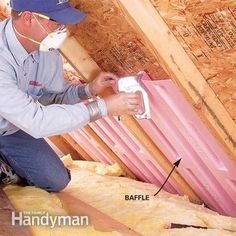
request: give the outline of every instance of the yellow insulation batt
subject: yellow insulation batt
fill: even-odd
[[[46,215],[47,212],[51,216],[65,216],[69,215],[68,210],[64,209],[61,202],[59,198],[56,194],[52,194],[40,189],[34,187],[26,186],[28,187],[12,186],[6,186],[4,190],[11,202],[18,212],[21,212],[26,215],[28,214],[35,215]],[[31,226],[32,235],[39,236],[75,236],[79,235],[92,236],[120,236],[120,234],[116,232],[103,232],[95,230],[93,226],[40,226]]]
[[[85,170],[90,168],[91,163],[88,162],[88,168],[86,168],[86,162],[84,161],[82,171],[79,165],[80,161],[69,162],[69,167],[72,173],[72,180],[63,193],[68,193],[75,198],[79,199],[92,206],[116,220],[126,225],[135,231],[143,235],[150,236],[167,236],[165,235],[176,236],[188,235],[195,236],[221,236],[236,235],[236,218],[222,216],[215,212],[196,204],[190,203],[187,197],[183,197],[167,193],[163,191],[155,197],[152,195],[159,189],[155,185],[129,179],[125,177],[105,176],[94,173],[96,168],[91,171]],[[42,190],[32,187],[6,186],[4,190],[15,208],[19,211],[41,211],[48,212],[53,215],[64,215],[69,213],[63,207],[60,198],[60,194],[48,193]],[[92,226],[84,227],[78,228],[67,227],[50,229],[49,227],[32,227],[33,235],[64,235],[62,236],[71,235],[120,235],[116,232],[107,233],[96,231]],[[145,201],[129,201],[125,200],[125,195],[149,195],[149,200]],[[207,227],[208,229],[185,228],[177,229],[170,229],[170,223]],[[120,170],[117,166],[117,176]]]
[[[120,167],[117,163],[112,164],[114,165],[109,165],[92,161],[73,161],[70,154],[67,155],[61,158],[63,162],[66,167],[70,167],[72,164],[75,168],[76,167],[81,170],[85,170],[98,174],[102,175],[117,176],[125,176],[126,174]]]

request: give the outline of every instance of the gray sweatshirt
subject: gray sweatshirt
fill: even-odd
[[[18,40],[13,29],[11,17],[0,23],[0,135],[9,135],[21,129],[32,136],[38,138],[69,132],[77,129],[89,123],[90,119],[89,112],[85,104],[81,102],[80,95],[81,85],[72,85],[65,82],[63,76],[63,64],[61,56],[57,50],[47,52],[35,51],[29,54],[25,50]],[[106,105],[103,99],[98,99],[98,106],[103,117],[107,115],[107,110]]]

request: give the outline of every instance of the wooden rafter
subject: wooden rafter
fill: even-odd
[[[77,160],[86,159],[82,154],[81,156],[81,152],[78,152],[74,145],[70,144],[63,136],[57,135],[56,136],[52,136],[48,138],[60,151],[66,155],[68,154],[72,154],[71,155],[74,160]]]

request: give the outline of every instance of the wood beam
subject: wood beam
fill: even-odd
[[[65,207],[69,211],[70,215],[85,215],[89,217],[90,224],[94,226],[95,229],[99,231],[103,231],[105,235],[106,233],[104,232],[110,232],[115,231],[119,233],[120,235],[135,236],[141,236],[140,234],[134,231],[125,225],[119,222],[88,204],[80,200],[78,194],[76,194],[76,198],[71,192],[74,191],[70,189],[70,191],[66,190],[62,192],[56,194],[60,199]],[[100,235],[103,233],[97,233]]]
[[[73,146],[68,142],[64,138],[63,136],[58,135],[49,137],[47,138],[55,145],[57,146],[60,151],[66,155],[71,153],[72,159],[77,160],[86,159],[82,157],[84,156],[80,154],[81,153],[77,151],[74,146]]]
[[[24,235],[25,236],[32,236],[31,231],[29,227],[17,225],[12,225],[12,212],[15,212],[17,216],[17,212],[13,207],[5,193],[1,187],[0,189],[0,235],[3,236],[10,236],[8,235],[20,236]]]
[[[65,140],[82,156],[84,160],[89,161],[93,161],[93,160],[89,154],[85,151],[83,147],[82,147],[68,134],[63,134],[65,135],[61,135],[64,139]]]
[[[149,0],[137,0],[134,5],[133,0],[120,0],[115,1],[123,11],[127,19],[139,33],[160,63],[192,104],[200,117],[208,126],[213,134],[231,158],[236,161],[236,125],[226,110],[204,78],[170,30],[167,25]]]
[[[73,37],[68,37],[63,44],[60,50],[60,52],[65,58],[79,74],[85,81],[89,81],[93,79],[100,71],[101,70],[97,69],[96,64],[92,59],[93,58],[89,57],[86,51],[82,46],[78,44],[77,40]]]
[[[155,159],[158,165],[160,165],[163,170],[167,173],[169,173],[173,167],[172,164],[159,149],[145,132],[142,128],[132,116],[124,116],[121,120],[127,128],[137,139],[147,150]],[[76,40],[77,39],[67,39],[75,41],[73,48],[73,52],[77,53],[71,53],[71,46],[67,47],[68,44],[66,44],[61,48],[62,52],[69,60],[79,71],[85,70],[86,74],[85,78],[87,78],[86,81],[90,81],[93,77],[92,76],[95,70],[97,72],[102,71],[93,59],[88,55],[83,48],[83,56],[87,62],[86,65],[78,63],[78,61],[81,61],[80,55],[80,49],[82,48]],[[193,201],[201,201],[197,195],[192,188],[184,179],[178,172],[174,172],[171,178],[174,179],[173,180],[183,192],[185,194]],[[101,96],[106,96],[113,93],[112,90],[108,90]],[[84,65],[87,69],[81,69]],[[92,64],[88,65],[90,61]],[[103,142],[102,139],[100,144]]]

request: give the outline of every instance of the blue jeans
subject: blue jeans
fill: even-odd
[[[0,136],[0,155],[3,161],[4,161],[11,166],[18,176],[22,178],[26,185],[35,186],[43,189],[50,192],[56,192],[61,190],[65,188],[71,179],[70,171],[65,167],[60,159],[50,146],[47,143],[43,138],[39,139],[36,139],[21,130],[13,134],[5,136]]]

